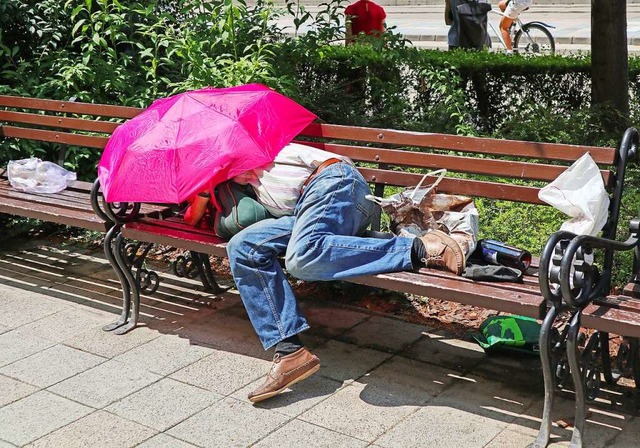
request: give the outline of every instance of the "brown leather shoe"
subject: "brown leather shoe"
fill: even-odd
[[[272,367],[268,373],[264,383],[257,389],[248,395],[248,399],[253,403],[265,400],[274,396],[280,393],[290,386],[310,376],[319,370],[321,361],[304,347],[291,354],[281,357],[278,353],[274,357]]]
[[[425,263],[426,267],[437,267],[446,269],[460,275],[464,269],[466,262],[464,252],[458,242],[444,232],[437,230],[432,230],[420,238],[425,246],[427,257],[421,261]]]

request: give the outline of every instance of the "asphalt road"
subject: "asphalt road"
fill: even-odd
[[[536,21],[541,21],[553,26],[552,33],[556,41],[556,47],[559,52],[570,52],[589,51],[591,39],[591,14],[590,5],[535,5],[521,15],[523,22]],[[444,22],[444,0],[442,5],[386,6],[388,27],[395,27],[395,31],[401,33],[419,47],[446,49],[446,36],[449,28]],[[630,54],[640,54],[640,4],[629,4],[627,8],[627,31]],[[283,26],[292,26],[292,19],[283,17],[278,23]],[[490,14],[489,19],[496,28],[500,18],[497,14]],[[312,6],[307,6],[309,12],[315,12],[319,8]],[[305,32],[309,27],[303,27],[300,31]],[[497,11],[497,3],[493,8]]]

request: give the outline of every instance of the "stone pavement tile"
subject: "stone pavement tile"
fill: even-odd
[[[18,274],[14,272],[10,272],[0,267],[0,285],[18,289],[23,293],[40,294],[47,294],[47,290],[52,286],[59,283],[59,279],[57,282],[48,281],[41,278],[28,275]]]
[[[16,445],[22,446],[64,426],[92,412],[90,408],[46,391],[40,391],[4,407],[0,408],[0,438]]]
[[[124,335],[116,335],[111,332],[106,332],[98,327],[93,328],[85,332],[64,341],[64,344],[91,353],[108,358],[111,358],[126,352],[131,349],[148,342],[162,335],[157,331],[144,326],[140,326]],[[112,319],[116,321],[116,316]]]
[[[167,378],[165,378],[107,407],[106,410],[127,419],[155,429],[162,432],[202,410],[223,397],[217,394],[183,383]]]
[[[269,361],[237,353],[215,350],[210,355],[174,373],[170,377],[176,380],[215,392],[226,396],[265,375],[271,365]]]
[[[87,447],[96,448],[125,448],[137,446],[141,442],[153,436],[156,431],[104,411],[97,411],[37,440],[27,447],[32,448],[83,448]]]
[[[189,340],[195,345],[201,345],[233,353],[237,353],[258,358],[271,360],[273,354],[264,350],[251,324],[248,320],[222,313],[213,313],[186,325],[173,333]]]
[[[5,376],[0,375],[0,407],[2,407],[29,395],[39,390],[35,387]]]
[[[318,305],[308,301],[302,301],[300,305],[303,312],[306,317],[311,328],[305,332],[317,336],[331,338],[343,333],[360,323],[368,319],[371,315],[355,311],[333,307]]]
[[[196,445],[208,448],[228,447],[232,446],[243,447],[249,446],[284,425],[290,418],[277,412],[256,407],[244,402],[230,398],[226,398],[215,403],[211,406],[167,431],[168,434]]]
[[[31,264],[27,261],[23,260],[17,260],[14,258],[0,258],[0,275],[13,279],[16,284],[24,285],[33,291],[38,291],[51,286],[65,281],[65,274],[62,268],[55,268],[50,265],[43,265]]]
[[[519,432],[508,429],[504,429],[494,438],[487,444],[482,446],[485,448],[494,448],[517,447],[525,447],[532,443],[536,438],[529,435],[523,434]],[[546,448],[556,447],[561,445],[553,443]]]
[[[596,448],[610,446],[618,448],[625,445],[610,444],[618,435],[627,433],[627,427],[632,419],[629,415],[613,410],[606,410],[607,406],[600,403],[588,404],[585,433],[583,439],[589,447]],[[575,400],[556,396],[552,412],[552,423],[551,440],[559,446],[568,446],[572,435],[572,424],[574,420],[575,410]],[[520,416],[506,429],[530,436],[531,442],[536,438],[540,425],[543,406],[543,397],[540,397]]]
[[[625,448],[634,448],[639,445],[640,437],[640,418],[636,417],[632,418],[620,433],[612,440],[610,440],[607,446]],[[589,431],[590,427],[586,432],[587,442],[591,441],[593,437],[593,431]]]
[[[477,377],[460,377],[452,376],[452,382],[450,387],[431,401],[428,405],[457,409],[470,415],[488,418],[496,424],[505,428],[518,417],[524,414],[531,405],[538,399],[539,395],[519,386],[516,380],[512,385]]]
[[[404,349],[422,337],[422,334],[425,330],[425,326],[410,323],[400,320],[376,316],[372,316],[369,320],[364,321],[345,333],[337,337],[336,339],[363,347],[367,347],[394,353]]]
[[[15,448],[16,445],[11,444],[2,440],[0,440],[0,448]]]
[[[84,277],[74,276],[70,274],[66,277],[65,282],[55,286],[54,289],[66,292],[70,295],[75,295],[92,303],[99,303],[104,300],[109,300],[115,297],[122,297],[121,292],[121,287],[120,283],[114,283],[112,284],[89,277]]]
[[[393,448],[397,447],[410,448],[420,448],[428,446],[430,448],[448,448],[452,447],[469,448],[482,448],[493,439],[504,429],[503,425],[497,424],[494,420],[469,413],[459,409],[440,406],[433,403],[429,404],[407,418],[375,441],[375,446]],[[503,447],[515,447],[519,445],[505,445]]]
[[[61,345],[57,345],[1,368],[0,369],[0,374],[2,374],[41,388],[45,388],[93,367],[105,361],[107,359],[75,349]]]
[[[451,381],[445,370],[419,362],[398,357],[384,364],[358,380],[342,388],[336,393],[301,415],[299,419],[357,438],[371,442],[390,429],[408,415],[423,406],[444,390]]]
[[[11,272],[13,277],[36,277],[40,278],[44,281],[53,282],[60,282],[65,280],[65,271],[63,267],[53,265],[49,262],[40,260],[36,257],[24,252],[5,253],[0,253],[0,270]]]
[[[333,340],[329,340],[324,344],[317,347],[313,352],[320,359],[321,367],[319,373],[320,375],[340,381],[348,381],[357,379],[392,356],[391,354],[374,350],[363,348],[353,345]]]
[[[0,335],[0,367],[14,362],[31,355],[39,352],[53,345],[52,342],[24,333],[19,328]]]
[[[100,328],[113,320],[113,317],[107,314],[95,311],[87,307],[81,307],[79,308],[70,308],[48,316],[31,323],[22,326],[21,330],[43,339],[55,342],[60,342],[83,333],[92,328]]]
[[[418,409],[416,398],[407,398],[403,391],[374,390],[365,384],[354,382],[345,386],[335,394],[320,403],[298,417],[298,419],[344,434],[370,442],[388,430],[409,414]]]
[[[0,312],[0,324],[10,328],[14,328],[64,310],[70,308],[69,304],[58,300],[52,299],[42,294],[26,291],[20,288],[11,286],[4,284],[0,284]]]
[[[401,356],[403,356],[437,365],[442,367],[454,369],[459,372],[465,372],[471,370],[487,357],[476,342],[468,341],[464,341],[451,336],[446,335],[442,332],[428,333],[425,332],[420,340],[401,353]]]
[[[161,335],[161,336],[115,357],[114,359],[123,363],[139,367],[158,374],[165,376],[175,372],[199,360],[212,353],[213,349],[206,347],[194,345],[188,340],[175,335]]]
[[[48,388],[52,392],[81,403],[97,408],[102,408],[157,381],[160,377],[147,371],[114,361],[109,361]]]
[[[100,251],[92,251],[84,254],[74,251],[69,256],[56,262],[55,267],[61,267],[68,274],[75,276],[88,276],[98,272],[112,270],[110,265],[104,254]]]
[[[196,446],[180,440],[170,436],[163,433],[160,433],[155,436],[151,438],[137,446],[137,448],[197,448]]]
[[[292,441],[294,445],[303,446],[306,448],[323,448],[327,447],[336,448],[356,448],[369,446],[367,442],[324,428],[298,420],[292,421],[252,446],[256,448],[279,448],[283,447],[283,441]]]
[[[287,415],[294,417],[301,414],[338,391],[343,386],[342,382],[336,381],[316,374],[294,385],[280,394],[268,400],[255,405],[267,409],[272,409]],[[257,380],[245,387],[231,394],[232,397],[249,403],[248,394],[259,387],[264,381],[264,375]]]
[[[517,377],[519,386],[527,389],[533,392],[544,394],[544,383],[540,359],[538,355],[530,355],[508,354],[499,354],[489,355],[471,370],[474,376],[480,376],[494,380],[513,384],[513,379]]]
[[[477,380],[453,376],[451,386],[416,412],[375,441],[376,446],[391,447],[421,447],[426,446],[443,448],[452,446],[467,447],[482,447],[489,443],[530,406],[535,399],[524,392],[506,387],[502,384],[481,379]]]
[[[10,328],[6,326],[0,325],[0,334],[4,333],[11,330],[10,329]]]

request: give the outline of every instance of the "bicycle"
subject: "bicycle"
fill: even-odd
[[[509,29],[513,45],[513,51],[521,54],[538,55],[551,55],[555,54],[555,40],[548,28],[555,28],[555,26],[539,21],[535,21],[523,23],[518,16]],[[489,26],[506,51],[507,48],[499,28],[497,30],[492,22],[488,21]],[[502,12],[493,9],[489,11],[502,17],[506,16]]]

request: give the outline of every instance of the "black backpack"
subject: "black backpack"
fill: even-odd
[[[487,29],[487,17],[488,13],[492,8],[490,4],[476,0],[460,0],[457,7],[458,21],[458,27],[459,47],[463,48],[481,50],[485,45],[490,46],[490,41]]]

